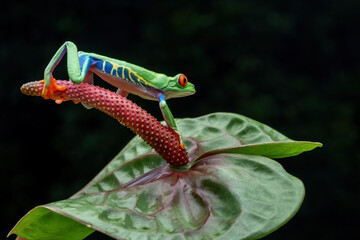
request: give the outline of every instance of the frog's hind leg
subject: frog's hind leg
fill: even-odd
[[[91,64],[90,58],[85,59],[82,63],[82,68],[80,67],[80,63],[76,45],[74,43],[67,41],[60,47],[50,61],[46,68],[44,72],[44,86],[42,94],[43,98],[54,98],[54,91],[65,90],[65,87],[61,87],[57,86],[52,74],[55,68],[61,60],[67,52],[67,68],[68,74],[72,82],[77,83],[75,84],[81,83],[84,79],[88,69]]]
[[[44,77],[45,85],[46,87],[50,85],[50,79],[53,72],[55,68],[61,60],[66,53],[67,53],[67,66],[68,74],[71,79],[74,83],[78,83],[82,82],[86,74],[87,70],[88,69],[81,69],[84,71],[81,71],[78,53],[76,45],[74,43],[67,41],[59,48],[50,61],[46,68],[44,72]]]

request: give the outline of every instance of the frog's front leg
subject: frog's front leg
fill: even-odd
[[[185,149],[181,134],[177,127],[175,120],[165,100],[165,96],[163,94],[159,94],[159,105],[162,112],[163,117],[169,128],[170,127],[179,137],[180,145],[182,149]]]

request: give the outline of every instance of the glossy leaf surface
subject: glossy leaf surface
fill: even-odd
[[[292,156],[322,145],[318,143],[293,141],[267,126],[240,115],[225,113],[216,113],[194,119],[186,119],[178,120],[178,126],[184,137],[190,160],[194,163],[190,169],[178,172],[164,164],[167,163],[139,138],[135,137],[91,182],[70,199],[49,204],[36,208],[23,218],[15,227],[12,232],[28,239],[38,239],[46,231],[51,237],[54,225],[41,226],[38,212],[46,210],[49,215],[62,216],[67,227],[63,236],[74,229],[78,232],[89,234],[94,229],[118,239],[256,239],[273,231],[285,223],[296,213],[304,197],[304,188],[302,182],[289,174],[276,162],[268,158]],[[67,239],[80,239],[80,234]]]

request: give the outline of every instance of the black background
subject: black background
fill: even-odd
[[[360,0],[331,1],[327,0],[311,0],[257,1],[253,0],[201,1],[148,1],[144,0],[122,1],[64,1],[58,2],[14,1],[2,3],[0,10],[0,103],[1,213],[0,237],[4,238],[19,219],[35,206],[67,198],[81,188],[116,155],[135,134],[97,110],[89,110],[69,102],[57,105],[52,101],[22,95],[18,89],[25,82],[42,79],[44,69],[57,49],[67,40],[74,41],[80,50],[97,53],[131,62],[149,69],[169,75],[183,72],[196,87],[197,93],[190,97],[170,100],[168,104],[176,118],[195,117],[214,112],[236,112],[258,120],[278,130],[292,139],[324,142],[323,148],[295,157],[279,160],[288,172],[304,181],[306,189],[305,201],[299,211],[290,222],[264,239],[352,239],[359,225],[359,173],[360,71],[359,46]],[[161,115],[157,103],[130,96],[138,104],[160,119]],[[67,79],[66,65],[64,60],[53,73],[57,79]],[[89,238],[106,239],[100,233]],[[104,84],[101,80],[96,79],[96,84]]]

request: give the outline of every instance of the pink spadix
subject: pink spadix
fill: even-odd
[[[185,165],[189,162],[186,150],[181,148],[179,139],[176,133],[166,126],[162,124],[155,118],[137,105],[129,100],[115,93],[100,87],[83,83],[79,84],[75,84],[69,81],[56,80],[57,84],[60,86],[66,86],[66,90],[55,91],[53,100],[55,100],[58,104],[65,100],[73,100],[75,103],[80,102],[102,111],[116,119],[122,124],[129,128],[138,135],[145,141],[165,160],[170,164],[174,166],[181,166]],[[24,94],[34,96],[41,96],[44,85],[42,81],[35,81],[24,84],[21,88],[21,92]]]

